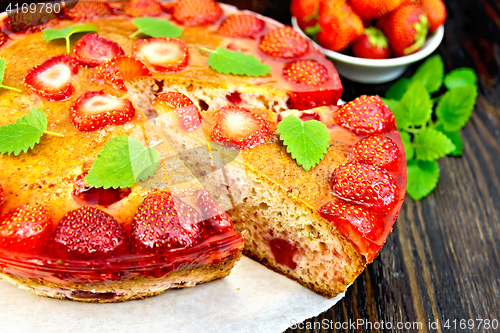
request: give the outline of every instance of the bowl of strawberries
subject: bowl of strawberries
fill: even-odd
[[[382,83],[391,81],[402,75],[409,65],[426,57],[438,47],[444,37],[444,25],[447,15],[446,8],[442,0],[292,0],[290,9],[292,14],[292,25],[305,37],[313,40],[320,49],[334,62],[339,73],[350,80],[363,83]]]

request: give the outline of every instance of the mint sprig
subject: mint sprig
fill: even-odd
[[[271,72],[270,67],[260,61],[253,55],[247,55],[242,52],[229,50],[218,47],[216,50],[211,50],[200,46],[201,50],[211,53],[208,59],[208,63],[212,69],[220,73],[225,74],[239,75],[256,77],[265,76]]]
[[[20,89],[4,85],[3,86],[3,82],[5,71],[6,66],[5,61],[4,59],[0,58],[0,88],[2,88],[12,90],[18,92],[22,92]]]
[[[130,34],[130,38],[134,38],[141,33],[151,37],[177,38],[182,35],[182,28],[173,24],[166,20],[148,17],[141,17],[139,18],[134,18],[132,21],[138,30],[131,35]]]
[[[291,153],[291,157],[296,160],[297,164],[307,171],[319,163],[326,153],[329,145],[329,133],[325,124],[315,120],[311,120],[303,122],[299,117],[291,115],[286,117],[278,124],[277,131],[280,135],[280,139],[287,148],[287,152]]]
[[[0,154],[9,154],[14,153],[14,157],[18,155],[22,152],[26,152],[30,149],[34,148],[35,144],[38,144],[43,134],[53,135],[54,136],[63,137],[63,135],[53,132],[47,131],[47,119],[46,114],[39,109],[33,108],[29,114],[17,119],[15,123],[3,126],[0,127]]]
[[[439,178],[439,165],[436,160],[447,155],[456,156],[462,156],[462,140],[460,134],[460,130],[468,121],[474,108],[477,95],[476,76],[473,70],[469,68],[457,68],[444,76],[444,65],[442,59],[438,54],[427,59],[417,70],[412,78],[402,78],[388,89],[384,101],[396,116],[397,127],[400,132],[406,155],[407,163],[407,193],[415,200],[419,200],[431,193],[436,186]],[[442,88],[443,83],[448,90],[443,94],[432,98],[432,94],[439,92]]]
[[[72,34],[86,32],[84,33],[95,32],[99,31],[94,25],[88,24],[76,24],[78,25],[73,25],[60,29],[55,29],[51,28],[43,31],[43,37],[46,41],[50,41],[56,39],[65,38],[66,42],[67,53],[70,54],[70,38]]]
[[[157,150],[151,147],[145,148],[140,140],[124,135],[113,138],[107,142],[95,160],[85,179],[87,186],[101,187],[105,189],[110,188],[125,188],[131,186],[139,181],[145,181],[155,173],[160,163],[161,158]]]

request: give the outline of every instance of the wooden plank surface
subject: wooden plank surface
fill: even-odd
[[[441,174],[437,190],[419,203],[407,198],[394,229],[381,253],[348,290],[344,299],[331,309],[317,317],[307,320],[289,332],[500,332],[475,319],[500,320],[500,73],[500,2],[491,0],[445,0],[448,11],[444,40],[436,52],[443,57],[446,72],[459,67],[467,66],[473,68],[478,76],[479,93],[476,106],[470,121],[462,131],[464,150],[462,158],[445,157],[439,160]],[[253,0],[235,0],[226,2],[256,11],[290,24],[289,1]],[[343,100],[350,100],[361,94],[384,94],[391,84],[372,85],[358,84],[342,78],[344,87]],[[372,329],[367,325],[347,325],[360,320],[372,322]],[[419,64],[409,67],[404,76],[411,76]],[[440,325],[428,326],[438,320]],[[443,327],[448,319],[449,328]],[[398,323],[407,326],[400,329]]]

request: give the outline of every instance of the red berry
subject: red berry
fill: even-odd
[[[135,43],[133,47],[133,55],[138,59],[153,66],[154,69],[160,72],[178,72],[183,70],[187,65],[189,57],[189,53],[186,43],[181,40],[173,38],[168,38],[159,37],[155,38],[151,38],[146,40],[140,40]]]
[[[381,214],[386,214],[397,204],[398,196],[396,182],[392,176],[385,170],[377,166],[358,163],[348,163],[338,166],[332,176],[332,187],[336,195],[341,198],[368,208],[374,212]]]
[[[203,190],[198,193],[198,204],[202,211],[202,216],[204,220],[200,224],[202,231],[202,238],[205,239],[212,237],[214,235],[218,235],[230,232],[234,230],[233,226],[227,214],[220,206],[217,202],[213,200],[208,192]]]
[[[300,28],[304,30],[306,28],[310,26],[314,26],[317,22],[320,0],[292,0],[290,4],[290,10],[291,14],[295,17]]]
[[[200,232],[200,228],[197,222],[201,220],[198,212],[188,205],[180,200],[174,199],[168,191],[159,191],[148,195],[138,209],[134,217],[132,224],[132,232],[131,236],[132,250],[135,253],[156,253],[159,251],[165,251],[174,248],[187,248],[197,243]]]
[[[327,69],[323,65],[318,62],[314,60],[298,60],[286,63],[283,69],[283,75],[286,80],[302,85],[309,86],[319,86],[325,83],[329,78]]]
[[[350,0],[350,4],[356,12],[363,20],[368,21],[378,18],[396,9],[402,4],[404,0]]]
[[[263,29],[265,25],[264,21],[263,21],[254,15],[250,14],[234,14],[228,16],[227,19],[223,22],[219,28],[219,33],[225,36],[230,37],[250,37],[259,32]]]
[[[307,53],[309,49],[309,45],[306,39],[299,34],[296,30],[288,26],[284,26],[271,31],[262,38],[259,45],[260,50],[265,54],[273,57],[284,58],[293,58],[300,57]]]
[[[244,108],[236,106],[227,106],[220,109],[216,114],[217,122],[212,132],[211,136],[214,141],[221,142],[229,142],[237,145],[242,149],[246,150],[252,148],[265,141],[271,135],[270,126],[268,122],[260,116]]]
[[[172,11],[172,15],[175,20],[185,25],[203,25],[214,22],[222,15],[223,11],[219,5],[214,0],[178,0],[173,7]]]
[[[372,59],[386,59],[390,57],[391,52],[389,48],[388,41],[382,31],[373,27],[369,27],[364,30],[364,34],[353,43],[352,49],[353,53],[356,57]]]
[[[73,123],[78,130],[83,131],[94,131],[109,125],[117,125],[124,124],[130,121],[135,114],[135,109],[129,99],[121,99],[111,96],[102,90],[100,91],[90,91],[83,94],[74,102],[70,109],[70,115]]]
[[[51,221],[45,208],[37,204],[32,204],[28,203],[9,211],[0,221],[0,248],[6,249],[12,252],[33,254],[42,251],[51,235]]]
[[[416,0],[415,3],[421,6],[424,10],[427,16],[429,23],[429,33],[435,32],[439,27],[439,26],[444,24],[446,20],[447,16],[446,6],[442,0]]]
[[[152,0],[130,0],[125,3],[124,9],[124,13],[132,17],[156,16],[162,13],[162,7],[158,1]]]
[[[115,42],[98,36],[97,34],[89,33],[84,36],[79,40],[75,44],[73,53],[76,59],[82,66],[93,67],[99,66],[117,56],[123,55],[125,54],[122,48]]]
[[[337,124],[359,135],[379,134],[388,132],[395,129],[395,118],[393,114],[383,102],[378,95],[370,96],[362,95],[354,100],[342,105],[335,117],[335,120]]]
[[[29,88],[42,97],[50,101],[63,100],[71,96],[74,90],[71,80],[73,75],[78,73],[78,65],[72,56],[68,55],[57,55],[30,69],[26,74],[24,78],[24,84]]]
[[[151,75],[147,67],[140,61],[135,58],[128,56],[119,56],[106,62],[102,65],[96,68],[90,76],[91,82],[105,82],[113,85],[117,90],[127,91],[124,80],[132,79],[138,77]]]
[[[128,253],[130,248],[129,240],[125,231],[117,220],[110,215],[94,207],[88,206],[84,206],[71,211],[64,216],[59,222],[53,238],[53,250],[55,254],[65,258],[85,260],[95,259],[93,260],[108,258]]]
[[[0,32],[0,47],[6,43],[9,39],[8,35],[2,32]]]
[[[195,104],[184,94],[176,92],[167,92],[156,96],[152,102],[153,107],[157,110],[159,114],[164,114],[171,111],[174,111],[179,119],[181,128],[186,131],[191,131],[201,125],[201,115]]]
[[[351,162],[357,162],[366,164],[375,165],[390,171],[396,171],[399,169],[400,159],[400,152],[398,146],[392,139],[377,135],[375,135],[366,137],[355,144],[351,150],[348,159]]]
[[[110,7],[107,3],[98,1],[92,1],[80,0],[74,8],[73,8],[66,14],[69,19],[79,21],[89,21],[94,20],[100,18],[105,18],[113,14]]]

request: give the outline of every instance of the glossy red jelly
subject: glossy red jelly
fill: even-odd
[[[294,260],[294,256],[298,253],[298,248],[292,244],[288,241],[280,238],[275,238],[271,240],[270,239],[269,244],[270,248],[277,263],[287,266],[293,270],[296,268],[297,264]]]

